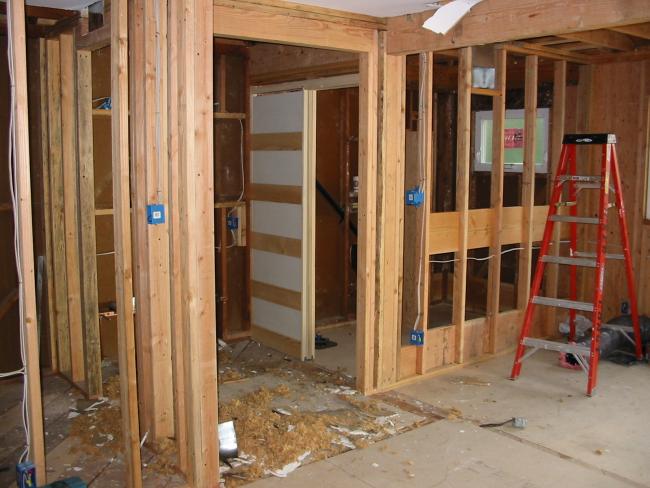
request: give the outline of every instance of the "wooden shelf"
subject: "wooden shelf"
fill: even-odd
[[[244,113],[240,113],[218,112],[213,112],[213,117],[216,119],[234,119],[245,120],[246,118],[246,114]]]
[[[243,201],[233,201],[219,202],[215,202],[214,206],[215,210],[217,208],[234,208],[247,205],[245,200]]]
[[[480,88],[472,87],[471,92],[472,96],[473,95],[496,96],[500,96],[501,94],[502,93],[498,90],[485,88]]]
[[[105,116],[110,117],[112,111],[109,109],[93,109],[92,112],[93,116]]]

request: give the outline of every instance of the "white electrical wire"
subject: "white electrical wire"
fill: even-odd
[[[430,263],[441,264],[451,263],[460,261],[460,257],[455,259],[445,260],[429,260]],[[495,255],[490,255],[486,257],[479,258],[467,256],[465,259],[475,261],[486,261],[491,259],[495,257]],[[502,255],[515,251],[524,250],[524,247],[515,247],[500,252],[499,254]],[[571,242],[567,240],[563,240],[558,242],[561,244]],[[540,249],[540,246],[532,246],[531,249]],[[587,242],[593,242],[592,240]]]
[[[239,196],[236,202],[241,202],[243,199],[245,191],[245,185],[244,162],[244,128],[243,121],[239,118],[240,130],[241,130],[240,137],[240,154],[241,176],[242,188]],[[227,249],[235,247],[236,243],[236,235],[234,229],[229,229],[233,239],[232,244],[226,246]],[[234,207],[228,211],[227,216],[230,217],[236,208]],[[219,251],[221,250],[221,246],[214,247]]]
[[[18,461],[22,462],[30,457],[29,424],[27,412],[28,408],[28,398],[27,394],[28,380],[26,373],[25,335],[24,296],[24,285],[21,265],[21,252],[19,240],[19,232],[21,224],[18,211],[18,201],[16,191],[17,186],[16,135],[14,129],[16,106],[16,87],[14,75],[13,54],[13,48],[12,9],[8,8],[6,13],[8,45],[7,50],[8,68],[10,83],[10,105],[8,154],[9,158],[9,182],[14,222],[14,249],[18,281],[19,297],[19,331],[22,368],[16,371],[2,374],[2,378],[19,374],[23,374],[22,418],[25,435],[25,448]]]
[[[418,248],[417,258],[418,264],[417,303],[417,315],[413,326],[413,330],[417,330],[421,320],[422,314],[422,284],[423,270],[421,254],[423,251],[425,239],[425,220],[428,214],[427,203],[428,200],[425,194],[422,213],[420,244]],[[419,179],[418,184],[418,188],[420,192],[424,193],[425,176],[424,165],[425,165],[423,147],[423,138],[424,134],[420,133],[418,139],[418,173]],[[419,79],[419,86],[418,112],[420,119],[423,115],[424,109],[424,89],[426,84],[424,79]],[[427,73],[427,56],[420,56],[422,66],[421,73]]]

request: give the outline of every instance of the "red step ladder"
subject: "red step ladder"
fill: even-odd
[[[591,396],[597,386],[604,275],[606,259],[624,259],[633,327],[607,324],[603,326],[617,329],[626,334],[632,334],[637,359],[642,359],[641,337],[639,324],[637,302],[620,176],[615,149],[616,138],[615,134],[566,134],[564,138],[558,169],[554,180],[548,215],[533,281],[511,374],[512,381],[520,375],[522,362],[540,349],[552,350],[572,355],[588,376],[587,395]],[[569,310],[570,331],[568,344],[529,337],[536,305],[552,306]],[[539,296],[544,271],[547,264],[569,265],[570,298],[566,299]],[[576,176],[576,149],[577,145],[602,145],[602,162],[600,175]],[[606,254],[608,209],[617,207],[623,254]],[[548,254],[556,222],[570,224],[569,256],[557,256]],[[593,302],[577,301],[577,267],[593,268],[595,272]],[[577,199],[582,190],[599,189],[599,204],[598,217],[577,216]],[[576,311],[592,313],[592,330],[590,347],[574,344]],[[577,224],[598,225],[596,253],[585,252],[577,249]],[[557,210],[562,207],[569,207],[569,215],[560,215]],[[563,188],[567,185],[568,201],[562,201]],[[610,191],[614,193],[614,203],[609,202]]]

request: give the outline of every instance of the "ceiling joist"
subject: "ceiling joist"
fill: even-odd
[[[650,40],[650,23],[646,23],[642,24],[629,25],[610,28],[614,31],[647,40]]]
[[[632,51],[636,46],[634,40],[625,34],[611,30],[602,29],[590,31],[569,33],[558,35],[560,37],[574,41],[585,43],[601,47],[622,51]]]

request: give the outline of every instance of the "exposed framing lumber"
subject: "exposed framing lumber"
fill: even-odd
[[[169,267],[169,217],[163,224],[151,225],[147,224],[147,204],[160,204],[169,209],[167,126],[167,1],[135,0],[133,4],[130,49],[132,75],[130,87],[130,111],[137,123],[131,125],[131,139],[133,164],[132,182],[133,186],[134,264],[137,271],[135,282],[137,336],[138,342],[138,370],[141,429],[150,433],[150,439],[154,441],[174,436],[174,405],[173,384],[169,380],[172,376],[172,342]]]
[[[567,65],[566,61],[556,61],[554,68],[553,103],[552,110],[551,153],[551,161],[550,170],[551,178],[555,177],[560,157],[564,132],[566,113],[566,83]],[[559,272],[559,266],[547,266],[547,273],[545,295],[551,297],[557,297]],[[547,309],[546,329],[544,333],[548,334],[552,333],[555,327],[557,315],[557,311],[553,306]],[[551,255],[558,256],[560,251],[560,225],[555,225],[552,243],[550,250]],[[551,188],[553,179],[551,179]]]
[[[455,332],[455,362],[464,363],[464,344],[467,273],[468,225],[469,192],[470,158],[471,95],[472,75],[472,49],[468,47],[460,50],[458,73],[458,109],[457,132],[457,170],[456,185],[457,189],[456,208],[459,225],[458,249],[454,266],[454,287],[452,319]]]
[[[48,160],[49,168],[51,207],[49,211],[52,239],[52,261],[53,273],[51,278],[54,284],[55,312],[59,371],[71,379],[70,339],[68,323],[67,280],[65,249],[65,221],[64,212],[62,147],[61,130],[61,89],[60,66],[60,44],[58,40],[48,38],[46,42],[47,61],[48,138],[49,156]]]
[[[359,53],[359,170],[360,174],[359,207],[359,239],[357,289],[357,338],[356,343],[357,387],[366,394],[375,390],[374,373],[378,365],[375,352],[376,322],[376,303],[375,288],[377,236],[376,207],[377,183],[377,128],[379,40],[377,30],[344,25],[339,23],[260,12],[255,13],[242,8],[243,2],[231,7],[220,7],[216,4],[213,10],[213,20],[214,36],[277,43],[284,43],[326,49],[335,49]]]
[[[629,51],[635,49],[635,43],[628,35],[610,30],[600,29],[602,30],[597,30],[581,32],[566,33],[559,36],[563,38],[582,42],[596,46],[608,48],[623,51]]]
[[[282,255],[300,258],[302,257],[302,241],[298,239],[255,232],[251,232],[250,239],[250,246],[255,249]]]
[[[73,34],[69,33],[59,35],[61,72],[61,135],[63,170],[63,190],[65,225],[65,246],[69,334],[70,340],[71,374],[72,381],[86,391],[82,384],[85,379],[83,332],[81,310],[81,281],[79,251],[80,246],[79,229],[79,192],[77,146],[76,81],[76,53]]]
[[[302,196],[302,260],[303,264],[302,275],[301,295],[302,301],[301,305],[302,319],[301,358],[313,359],[315,355],[315,313],[316,307],[315,302],[316,286],[315,288],[316,220],[316,102],[317,92],[313,90],[304,90],[303,114],[303,143],[302,186],[304,190]]]
[[[613,31],[648,40],[650,40],[650,23],[644,23],[646,24],[627,25],[612,27],[611,28]]]
[[[302,204],[303,194],[302,187],[300,186],[265,184],[250,184],[250,192],[249,196],[252,200],[256,200],[292,204]]]
[[[645,0],[573,0],[569,10],[565,3],[552,0],[502,0],[498,2],[483,2],[477,5],[447,34],[443,36],[435,34],[421,27],[425,20],[434,13],[430,11],[402,16],[388,19],[388,53],[393,54],[403,54],[429,50],[434,51],[517,40],[613,27],[650,21],[650,10]]]
[[[122,434],[124,442],[125,463],[127,468],[126,484],[128,488],[137,488],[142,486],[137,393],[137,379],[135,349],[135,336],[132,299],[133,295],[133,273],[131,253],[131,223],[129,169],[128,71],[128,22],[127,11],[128,0],[111,0],[111,67],[112,125],[112,167],[113,175],[114,235],[117,315],[119,368],[120,374],[120,397],[122,417]]]
[[[93,398],[102,397],[101,345],[99,323],[96,251],[94,172],[93,150],[91,52],[87,51],[77,51],[77,94],[78,134],[77,138],[78,144],[79,171],[80,241],[81,263],[81,298],[86,388],[87,394]]]
[[[375,311],[376,299],[375,294],[377,234],[376,211],[377,183],[377,132],[378,78],[379,36],[375,31],[372,37],[372,44],[369,50],[359,55],[359,175],[360,179],[358,225],[359,232],[358,237],[357,303],[356,350],[356,367],[357,387],[366,394],[374,390],[374,372],[376,368],[375,332]]]
[[[178,92],[173,99],[178,99],[180,164],[179,178],[180,230],[185,237],[181,242],[182,293],[185,372],[185,401],[188,443],[188,469],[186,473],[191,486],[201,488],[214,486],[219,477],[219,470],[217,426],[218,422],[216,329],[214,319],[216,312],[214,270],[214,212],[212,63],[214,24],[218,17],[209,0],[190,0],[174,5],[179,8],[178,25]]]
[[[29,427],[29,452],[28,459],[34,463],[39,473],[45,473],[45,459],[39,352],[39,335],[37,319],[35,283],[30,172],[26,42],[24,1],[14,0],[9,3],[10,29],[13,49],[10,61],[14,75],[14,99],[11,107],[14,122],[13,135],[15,142],[14,150],[16,165],[15,169],[17,208],[16,234],[20,253],[18,265],[22,279],[20,294],[24,323],[22,324],[25,341],[25,374],[22,380],[26,382],[27,395],[26,410]]]
[[[492,256],[488,266],[487,314],[488,326],[485,351],[489,353],[496,353],[496,345],[497,323],[500,305],[501,273],[501,236],[503,216],[504,168],[504,127],[505,129],[507,51],[503,49],[495,49],[496,82],[495,87],[498,93],[493,99],[493,126],[491,187],[490,196],[492,213],[490,245],[489,255]]]
[[[588,64],[594,61],[594,56],[590,56],[583,54],[571,52],[567,50],[562,50],[530,43],[518,41],[519,42],[506,43],[502,45],[510,52],[527,55],[537,55],[544,58],[569,61],[579,64]]]
[[[182,237],[181,216],[181,207],[179,199],[179,185],[174,183],[179,180],[180,173],[179,120],[179,105],[171,102],[179,92],[178,47],[180,28],[179,17],[181,10],[178,0],[168,0],[168,31],[167,40],[168,72],[168,121],[169,183],[170,253],[170,313],[172,333],[172,353],[174,400],[174,427],[179,466],[182,472],[188,472],[188,422],[185,401],[186,362],[183,322],[182,267],[181,241]]]
[[[419,79],[422,97],[418,122],[418,135],[419,153],[421,158],[418,164],[422,165],[425,200],[424,204],[417,209],[417,216],[416,235],[421,240],[417,243],[419,250],[419,270],[421,283],[417,292],[419,293],[420,321],[419,329],[426,333],[428,329],[429,289],[430,274],[429,253],[429,232],[428,227],[432,196],[432,167],[434,146],[433,145],[433,107],[434,103],[433,82],[433,52],[420,53],[420,68]],[[416,352],[416,370],[419,375],[427,371],[427,355],[424,347],[419,347]]]
[[[99,28],[82,35],[78,36],[76,40],[77,48],[80,49],[92,51],[100,49],[104,47],[110,46],[111,37],[111,29],[110,22],[103,25]]]
[[[223,1],[216,1],[214,7],[214,33],[220,37],[250,40],[273,39],[277,42],[301,46],[306,46],[347,51],[361,51],[366,52],[372,49],[373,39],[373,29],[342,24],[321,19],[314,19],[307,16],[291,16],[287,15],[288,10],[279,11],[275,9],[263,8],[244,2],[232,2],[232,5],[222,5]]]
[[[398,378],[398,352],[401,345],[400,323],[401,313],[400,293],[403,264],[402,253],[404,206],[403,188],[404,182],[405,132],[406,56],[385,56],[383,70],[384,85],[383,90],[382,130],[381,201],[380,261],[381,265],[380,284],[379,320],[377,336],[377,345],[378,367],[376,373],[377,386],[381,388],[396,382]]]
[[[39,44],[40,108],[41,150],[41,164],[43,191],[43,204],[42,208],[45,248],[45,269],[47,293],[48,334],[50,354],[50,367],[55,374],[59,370],[56,312],[55,285],[54,287],[55,275],[53,268],[53,253],[51,209],[50,169],[49,164],[49,136],[48,119],[49,115],[47,57],[47,44],[45,39],[40,39]]]
[[[534,199],[535,159],[537,101],[538,57],[530,54],[526,58],[525,71],[526,75],[525,88],[524,156],[524,165],[522,175],[522,239],[519,261],[517,303],[517,309],[524,309],[529,298],[531,279]]]
[[[239,8],[246,8],[262,12],[277,13],[281,15],[335,23],[343,25],[354,26],[370,29],[377,29],[381,30],[386,28],[386,20],[382,18],[311,5],[307,5],[295,2],[289,2],[282,0],[214,0],[214,5],[229,6]]]

